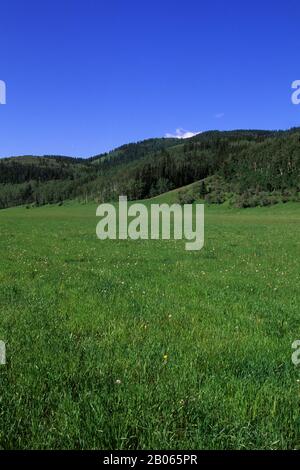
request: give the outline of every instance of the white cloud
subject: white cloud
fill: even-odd
[[[221,112],[222,113],[218,113],[213,116],[217,119],[220,119],[224,117],[225,113]]]
[[[170,138],[185,139],[190,138],[196,135],[202,133],[200,132],[194,132],[185,130],[181,128],[177,128],[175,134],[167,133],[165,135],[166,138]]]

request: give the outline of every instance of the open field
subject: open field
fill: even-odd
[[[186,252],[182,241],[99,241],[96,237],[96,206],[71,203],[61,207],[53,206],[32,209],[16,208],[0,211],[0,338],[7,344],[7,365],[0,368],[0,449],[45,448],[151,449],[300,449],[300,371],[291,362],[291,343],[300,337],[300,205],[290,203],[273,207],[240,210],[211,206],[206,208],[206,240],[204,249],[199,252]]]

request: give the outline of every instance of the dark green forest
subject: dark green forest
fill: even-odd
[[[178,196],[179,202],[191,202],[196,199],[204,199],[209,203],[219,204],[228,200],[230,204],[240,207],[248,207],[300,200],[300,128],[294,128],[287,131],[242,130],[221,132],[217,131],[205,132],[186,140],[164,138],[158,139],[149,139],[141,142],[124,145],[110,152],[86,159],[60,156],[26,156],[0,159],[0,209],[18,205],[37,206],[47,204],[63,204],[65,200],[75,199],[83,202],[92,201],[99,202],[116,200],[121,194],[126,194],[132,200],[149,198],[176,188],[180,188],[199,180],[193,191],[179,191]]]

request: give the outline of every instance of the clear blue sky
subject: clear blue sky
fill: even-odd
[[[81,156],[90,156],[131,141],[174,133],[177,128],[195,132],[210,129],[256,128],[287,128],[300,125],[300,106],[291,105],[291,82],[300,78],[300,38],[299,29],[300,1],[264,1],[138,0],[2,0],[0,8],[0,46],[1,50],[0,77],[7,85],[7,105],[0,105],[0,156],[31,154],[57,154]]]

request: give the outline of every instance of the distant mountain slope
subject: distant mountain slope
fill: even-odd
[[[112,159],[116,159],[120,160],[124,163],[128,161],[137,160],[143,157],[148,154],[152,154],[176,145],[179,139],[169,138],[158,138],[154,139],[149,139],[136,143],[132,143],[126,144],[108,153],[103,154],[92,157],[87,160],[96,163],[96,164],[105,160],[107,161]]]
[[[245,130],[225,131],[208,131],[186,140],[170,139],[149,139],[141,142],[124,145],[108,153],[84,159],[61,156],[28,156],[0,159],[0,208],[23,204],[35,204],[58,203],[68,199],[105,201],[117,199],[120,194],[126,194],[131,200],[152,197],[197,181],[202,181],[201,185],[197,186],[203,198],[212,203],[220,203],[229,198],[235,204],[245,207],[253,205],[273,203],[279,200],[298,200],[300,188],[300,128],[295,128],[287,131]]]

